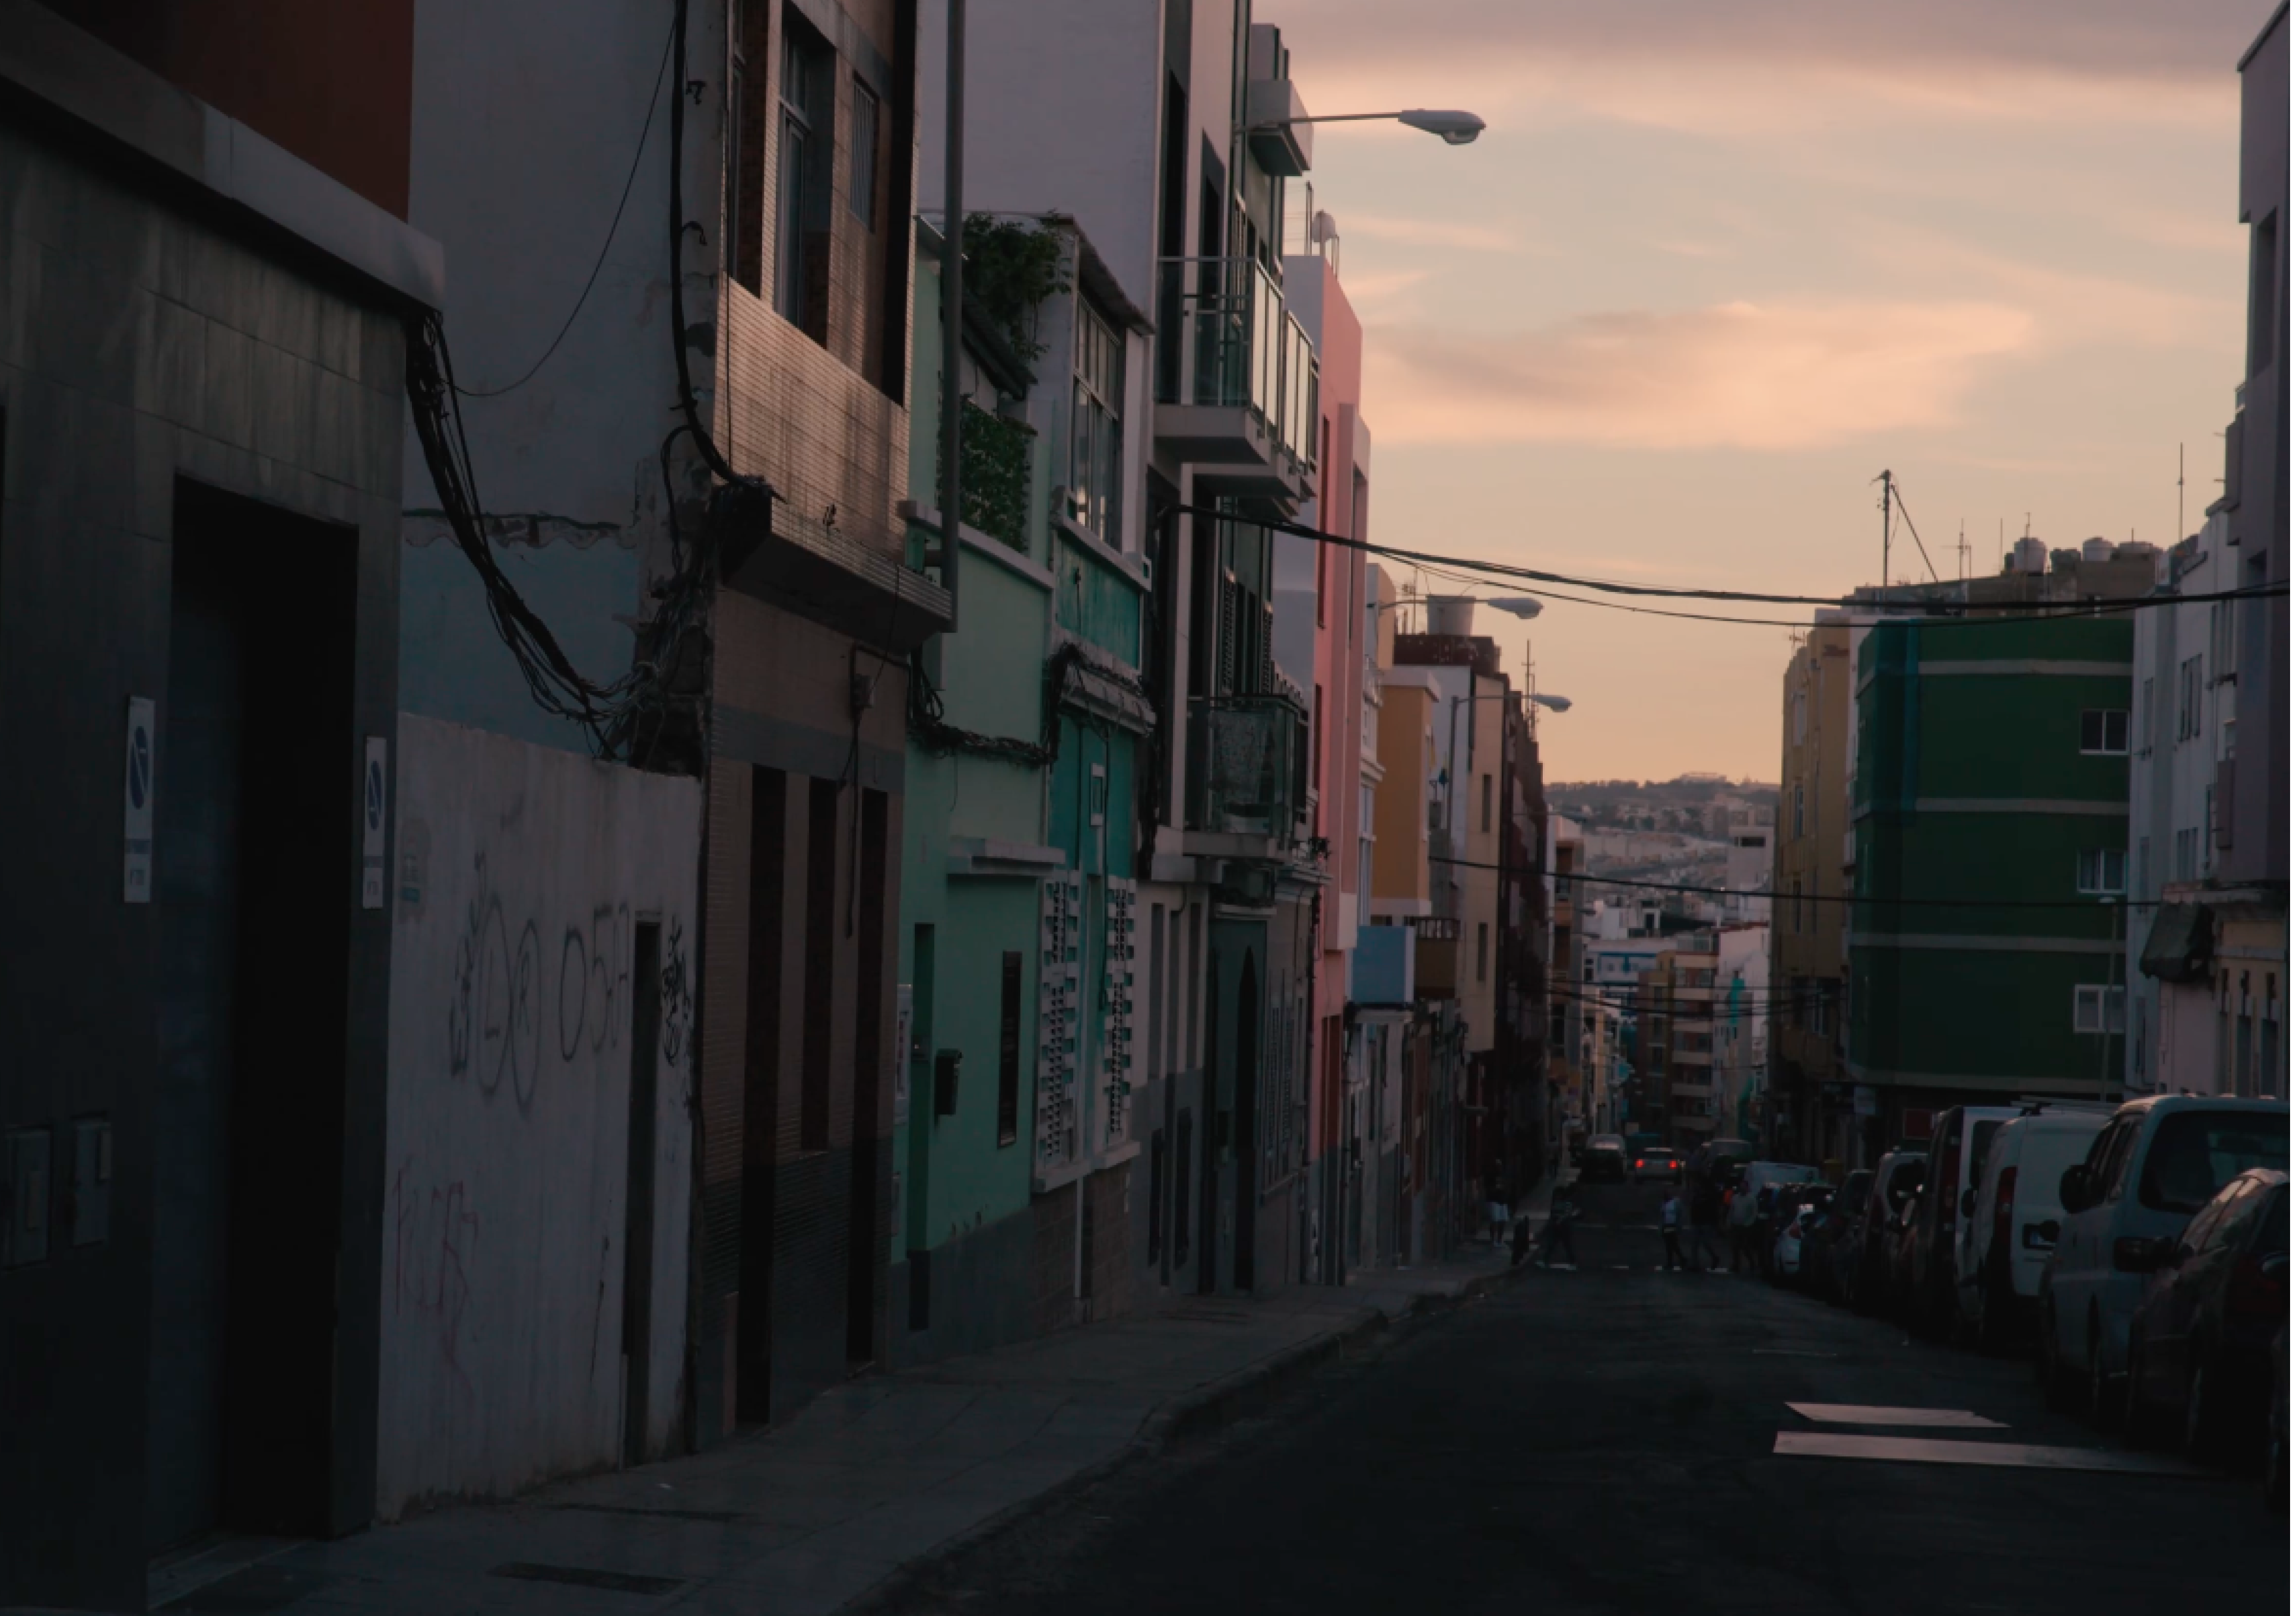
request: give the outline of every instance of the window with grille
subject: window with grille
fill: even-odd
[[[1072,408],[1071,515],[1080,525],[1112,544],[1119,542],[1121,523],[1123,377],[1124,346],[1119,333],[1081,297],[1077,303],[1077,346]]]

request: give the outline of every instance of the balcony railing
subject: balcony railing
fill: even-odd
[[[1190,703],[1188,818],[1191,829],[1268,837],[1287,843],[1292,840],[1297,811],[1305,799],[1308,740],[1306,714],[1297,703],[1279,694],[1196,699]]]
[[[1254,258],[1169,258],[1158,260],[1158,399],[1159,403],[1246,408],[1299,466],[1312,472],[1316,463],[1318,365],[1313,347],[1300,324],[1286,308],[1277,280]]]

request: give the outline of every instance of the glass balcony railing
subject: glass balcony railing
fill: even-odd
[[[1316,467],[1319,386],[1317,359],[1304,328],[1284,306],[1281,286],[1264,267],[1251,258],[1179,258],[1158,260],[1158,402],[1248,408],[1298,466],[1311,471]]]
[[[1306,715],[1298,704],[1278,694],[1196,699],[1190,703],[1188,788],[1188,823],[1194,830],[1267,836],[1287,843],[1292,839],[1296,816],[1304,799],[1308,735]]]

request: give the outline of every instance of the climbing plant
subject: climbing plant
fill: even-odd
[[[1035,338],[1035,310],[1049,296],[1069,290],[1060,234],[1042,225],[975,214],[966,217],[964,237],[965,296],[997,324],[1024,365],[1042,356],[1046,347]]]

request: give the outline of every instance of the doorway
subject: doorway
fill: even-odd
[[[1218,1287],[1218,1213],[1221,1134],[1220,1077],[1224,1062],[1220,1040],[1220,951],[1216,946],[1210,952],[1204,1047],[1205,1056],[1202,1093],[1208,1124],[1203,1129],[1200,1190],[1201,1200],[1198,1226],[1199,1258],[1196,1290],[1201,1294],[1214,1294]]]
[[[330,1528],[334,1452],[335,1304],[343,1189],[350,923],[357,896],[363,766],[352,708],[357,534],[184,480],[174,495],[167,684],[160,709],[154,787],[159,1055],[152,1097],[152,1303],[146,1433],[145,1544],[160,1551],[219,1529],[284,1536],[319,1536]]]
[[[644,920],[636,926],[624,1250],[623,1331],[624,1414],[622,1447],[625,1464],[640,1464],[646,1460],[651,1364],[657,1108],[660,1017],[660,924]]]
[[[1254,1289],[1256,1227],[1259,1185],[1259,1102],[1260,1023],[1259,987],[1254,956],[1248,950],[1243,961],[1237,997],[1235,1078],[1235,1098],[1237,1144],[1235,1239],[1232,1269],[1235,1288],[1248,1294]]]

